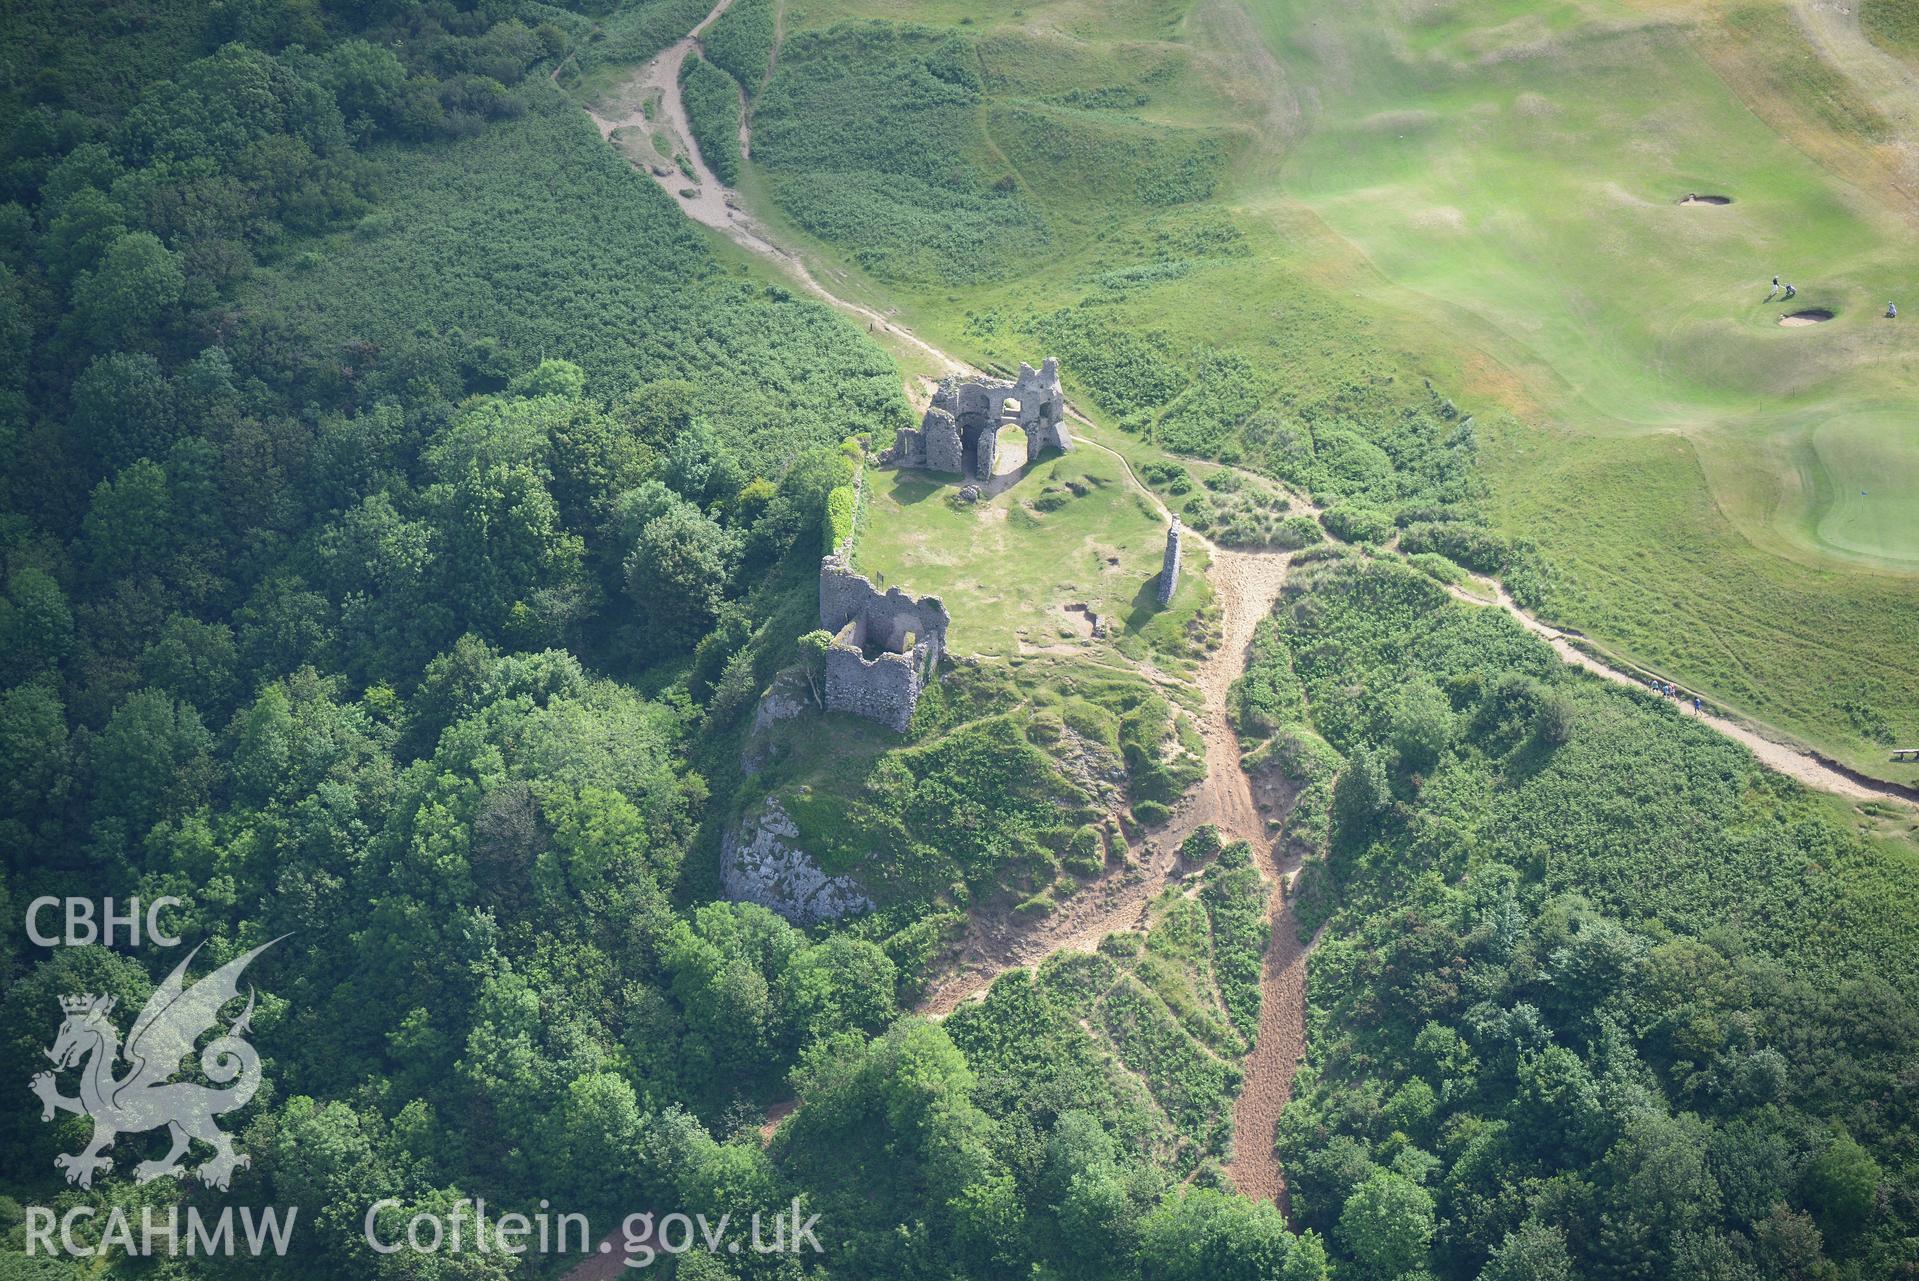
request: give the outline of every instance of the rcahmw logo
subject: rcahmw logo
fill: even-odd
[[[60,997],[64,1019],[48,1055],[56,1070],[37,1073],[28,1084],[42,1103],[42,1121],[52,1121],[60,1111],[81,1115],[92,1121],[92,1137],[82,1150],[53,1158],[69,1183],[85,1188],[114,1165],[106,1153],[119,1136],[165,1128],[172,1144],[161,1158],[140,1161],[133,1169],[138,1182],[192,1174],[209,1187],[226,1190],[234,1171],[250,1164],[216,1120],[245,1106],[258,1092],[262,1075],[259,1055],[246,1039],[256,999],[249,987],[245,1008],[198,1054],[201,1071],[212,1086],[173,1079],[201,1036],[216,1028],[222,1008],[239,997],[239,976],[279,938],[248,951],[190,985],[185,974],[200,949],[196,947],[153,993],[134,1021],[123,1046],[111,1016],[114,999],[83,992]],[[235,1248],[283,1253],[298,1212],[242,1211],[243,1234],[235,1237],[231,1206],[210,1221],[194,1207],[187,1207],[183,1230],[177,1205],[157,1223],[150,1207],[143,1211],[139,1241],[124,1210],[116,1206],[107,1215],[99,1246],[91,1247],[73,1236],[77,1224],[99,1213],[92,1207],[78,1205],[59,1218],[56,1247],[54,1211],[46,1207],[28,1207],[28,1253],[96,1254],[112,1246],[133,1254],[154,1253],[154,1238],[165,1237],[165,1252],[233,1252]],[[196,1140],[212,1149],[212,1155],[190,1171],[182,1162]],[[77,1095],[61,1094],[56,1074],[77,1068]]]

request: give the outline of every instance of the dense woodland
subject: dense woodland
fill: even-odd
[[[1288,835],[1314,845],[1299,899],[1304,930],[1329,929],[1310,972],[1309,1059],[1278,1141],[1299,1223],[1325,1233],[1362,1276],[1393,1277],[1427,1265],[1441,1278],[1789,1278],[1912,1276],[1919,1209],[1915,1188],[1913,914],[1910,858],[1861,840],[1824,803],[1781,781],[1665,700],[1578,677],[1501,612],[1455,602],[1417,568],[1335,553],[1315,564],[1263,634],[1239,699],[1242,727],[1308,782]]]
[[[1108,748],[1136,814],[1178,798],[1170,709],[1115,685],[1020,709],[1003,686],[963,679],[860,778],[874,806],[826,815],[852,843],[889,839],[924,877],[867,922],[809,932],[716,893],[718,826],[745,794],[738,745],[758,693],[800,654],[848,435],[887,437],[907,410],[890,360],[830,311],[723,265],[650,181],[626,168],[548,77],[640,61],[699,20],[702,3],[36,3],[15,5],[0,39],[0,414],[10,463],[0,483],[0,827],[5,849],[0,1014],[0,1277],[58,1281],[96,1269],[21,1255],[24,1205],[299,1204],[300,1241],[287,1260],[114,1262],[115,1275],[477,1278],[557,1275],[556,1260],[372,1254],[359,1229],[370,1203],[570,1207],[608,1225],[633,1209],[817,1211],[826,1255],[663,1258],[684,1277],[1219,1278],[1887,1277],[1912,1268],[1914,1161],[1910,880],[1815,803],[1670,712],[1563,676],[1539,646],[1400,565],[1331,557],[1262,637],[1239,707],[1248,742],[1307,784],[1287,837],[1315,847],[1302,912],[1333,929],[1313,967],[1312,1059],[1281,1131],[1295,1221],[1230,1193],[1220,1175],[1238,1056],[1258,1021],[1259,891],[1247,849],[1197,838],[1194,894],[1156,905],[1151,932],[1012,976],[944,1024],[906,1016],[952,916],[926,911],[935,889],[961,905],[1020,864],[1097,873],[1095,815],[962,793],[959,781],[1015,777],[1068,729]],[[89,1191],[67,1186],[52,1159],[84,1144],[84,1119],[43,1124],[22,1084],[44,1065],[63,993],[92,990],[136,1011],[177,954],[30,946],[18,924],[36,895],[181,897],[170,923],[212,963],[287,934],[251,971],[266,1085],[236,1123],[251,1162],[227,1192],[130,1178],[137,1138]],[[875,275],[993,274],[1049,236],[1024,198],[940,158],[981,94],[963,43],[856,28],[789,43],[763,100],[756,149],[797,220],[823,237],[860,240]],[[1170,368],[1181,356],[1081,308],[1043,324],[1116,414],[1151,408],[1163,444],[1246,462],[1334,501],[1329,533],[1498,570],[1525,550],[1474,545],[1471,429],[1443,399],[1387,405],[1352,387],[1312,402],[1313,440],[1226,431],[1244,370]],[[688,79],[756,91],[772,55],[772,5],[738,0]],[[1195,489],[1246,542],[1314,542],[1276,499],[1225,485]],[[1230,236],[1201,225],[1155,262],[1230,251]],[[845,128],[828,136],[784,125],[830,101]],[[797,1097],[800,1110],[765,1144],[766,1108]]]
[[[891,363],[824,308],[733,275],[545,80],[559,61],[635,60],[692,24],[666,2],[603,14],[530,6],[39,7],[8,23],[4,189],[5,483],[5,915],[42,893],[183,898],[170,924],[212,963],[287,933],[254,971],[266,1086],[240,1119],[250,1164],[225,1198],[192,1182],[133,1183],[130,1138],[115,1174],[84,1191],[65,1185],[51,1158],[84,1144],[84,1120],[43,1124],[31,1104],[4,1109],[6,1276],[77,1277],[83,1265],[21,1257],[23,1205],[300,1204],[296,1254],[282,1263],[164,1262],[164,1275],[489,1276],[553,1271],[500,1256],[374,1256],[358,1223],[374,1199],[440,1207],[465,1194],[529,1208],[542,1197],[610,1224],[632,1209],[838,1208],[822,1228],[842,1275],[987,1276],[1046,1257],[1069,1270],[1106,1269],[1116,1238],[1161,1276],[1196,1276],[1241,1234],[1319,1274],[1277,1216],[1231,1198],[1188,1199],[1153,1160],[1181,1147],[1177,1134],[1119,1128],[1103,1094],[1068,1118],[969,1063],[943,1029],[899,1017],[945,921],[806,935],[761,909],[714,902],[714,817],[736,784],[740,720],[807,627],[827,494],[848,479],[847,433],[887,434],[905,410]],[[22,1082],[43,1064],[61,994],[93,990],[137,1011],[174,954],[30,946],[18,927],[7,932],[3,1072]],[[819,1259],[753,1256],[683,1263],[688,1276],[818,1273]],[[799,1088],[806,1122],[769,1153],[756,1133],[763,1107]],[[1185,1124],[1218,1147],[1218,1082]],[[850,1132],[875,1145],[869,1162],[838,1161]],[[1131,1236],[1136,1212],[1158,1206],[1153,1232]],[[1107,1180],[1061,1210],[1081,1175]]]

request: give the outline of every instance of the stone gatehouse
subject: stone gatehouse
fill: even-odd
[[[989,480],[994,474],[998,459],[999,433],[1004,427],[1019,426],[1027,437],[1027,460],[1035,459],[1047,447],[1067,452],[1073,444],[1065,423],[1065,405],[1056,358],[1047,357],[1038,371],[1022,362],[1017,379],[949,377],[941,383],[918,428],[901,428],[882,460],[903,467],[917,467]]]
[[[820,577],[820,626],[834,637],[827,654],[824,696],[827,709],[852,713],[881,723],[898,732],[905,732],[924,686],[936,679],[950,617],[937,597],[913,598],[895,586],[882,593],[869,579],[854,572],[845,557],[837,554],[823,558]]]

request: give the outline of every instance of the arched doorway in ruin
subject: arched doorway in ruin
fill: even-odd
[[[1009,396],[1001,399],[990,414],[981,415],[961,427],[962,458],[967,475],[981,481],[1021,470],[1030,459],[1028,435],[1020,425],[1022,407],[1018,399]]]

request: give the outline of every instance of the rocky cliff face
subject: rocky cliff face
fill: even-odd
[[[796,924],[807,925],[868,912],[876,906],[851,877],[827,875],[810,855],[798,847],[799,829],[776,799],[769,799],[761,807],[744,815],[723,840],[721,877],[724,891],[728,899],[758,903]]]

